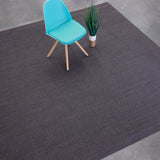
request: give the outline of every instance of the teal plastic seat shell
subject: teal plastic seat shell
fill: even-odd
[[[74,42],[79,40],[80,39],[86,34],[86,30],[77,22],[75,20],[71,20],[61,25],[48,33],[47,34],[53,38],[57,40],[61,43],[65,45],[74,43]]]
[[[66,45],[71,44],[80,39],[86,34],[86,30],[84,27],[74,20],[72,18],[68,10],[64,4],[61,0],[48,0],[44,3],[43,8],[44,18],[46,34],[63,44]]]

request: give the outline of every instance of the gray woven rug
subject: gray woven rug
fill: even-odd
[[[160,48],[156,45],[119,13],[107,3],[99,5],[100,9],[101,24],[97,37],[97,44],[96,48],[92,49],[88,47],[88,36],[79,41],[83,47],[88,51],[90,57],[86,57],[76,45],[69,46],[70,73],[65,71],[65,59],[64,46],[59,44],[50,59],[44,58],[54,42],[54,40],[45,35],[44,22],[40,22],[9,30],[0,33],[0,160],[98,160],[149,135],[154,133],[160,130]],[[73,18],[83,24],[83,11],[79,11],[72,14]]]

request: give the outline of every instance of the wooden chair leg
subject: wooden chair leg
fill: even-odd
[[[81,49],[86,56],[88,56],[88,54],[80,44],[76,41],[77,42],[75,42],[77,46]]]
[[[69,71],[69,65],[68,52],[68,45],[65,45],[65,51],[66,63],[66,70]]]
[[[58,42],[57,40],[54,44],[46,57],[49,58],[56,47],[58,43]]]

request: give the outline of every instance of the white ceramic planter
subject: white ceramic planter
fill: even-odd
[[[90,36],[89,34],[89,40],[91,41],[95,41],[96,39],[96,35],[94,36]]]
[[[94,36],[90,36],[89,34],[89,46],[91,47],[95,47],[96,45],[96,35]]]

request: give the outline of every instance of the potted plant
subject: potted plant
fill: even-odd
[[[91,47],[95,47],[96,45],[96,34],[98,30],[99,26],[99,10],[94,8],[93,2],[92,2],[90,7],[85,9],[85,24],[89,33],[89,46]]]

